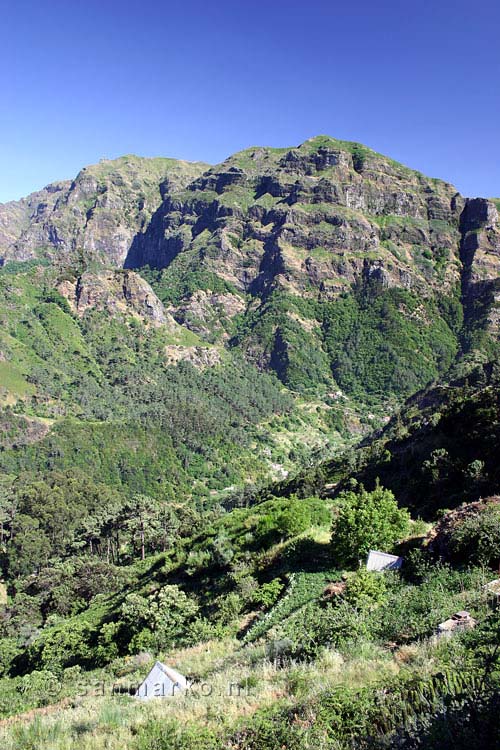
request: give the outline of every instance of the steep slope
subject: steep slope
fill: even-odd
[[[411,508],[414,513],[433,520],[438,510],[456,507],[464,502],[471,502],[500,492],[500,475],[498,461],[498,446],[500,439],[500,369],[497,361],[476,367],[466,378],[428,387],[408,400],[385,428],[362,441],[358,447],[335,459],[328,461],[284,484],[280,491],[285,494],[297,492],[307,495],[314,491],[333,496],[354,483],[360,482],[370,489],[379,481],[394,492],[401,503]]]
[[[112,485],[120,485],[124,493],[131,490],[169,497],[175,492],[179,500],[214,503],[221,493],[231,496],[239,485],[281,476],[313,452],[344,440],[335,429],[344,429],[342,415],[320,403],[299,403],[273,376],[259,372],[235,352],[226,352],[222,346],[210,344],[174,320],[146,281],[133,271],[101,269],[75,274],[54,267],[29,264],[8,264],[0,270],[0,423],[2,430],[0,473],[43,476],[87,466],[88,475]]]
[[[0,239],[5,259],[49,258],[77,273],[86,268],[96,272],[96,264],[139,270],[177,321],[207,341],[238,350],[262,370],[273,370],[291,390],[319,392],[324,399],[341,391],[365,403],[379,404],[403,399],[454,366],[458,376],[478,359],[487,360],[496,354],[499,318],[500,234],[496,201],[463,198],[452,186],[414,171],[359,144],[319,136],[295,148],[278,149],[255,147],[236,154],[217,166],[127,156],[83,169],[73,182],[53,185],[21,202],[0,207]]]
[[[0,258],[24,260],[40,257],[66,262],[70,259],[87,263],[94,260],[121,267],[134,237],[145,228],[151,216],[169,191],[180,189],[206,169],[207,165],[162,158],[149,159],[132,156],[127,156],[114,160],[102,160],[99,164],[84,168],[72,182],[55,183],[21,201],[0,205]]]
[[[480,710],[498,726],[498,615],[489,613],[483,586],[495,573],[469,565],[499,561],[498,506],[485,527],[494,554],[475,559],[468,537],[454,561],[461,569],[435,564],[426,547],[427,524],[406,522],[412,536],[381,534],[374,548],[392,550],[392,544],[414,548],[401,572],[371,573],[358,566],[366,537],[347,570],[338,546],[339,516],[350,504],[339,491],[382,484],[416,515],[434,521],[438,510],[499,492],[500,378],[498,363],[499,226],[496,201],[462,199],[450,185],[421,176],[361,146],[320,137],[293,149],[250,149],[203,173],[169,163],[167,180],[133,157],[84,170],[73,183],[56,186],[0,212],[7,263],[0,270],[0,570],[0,715],[7,716],[32,709],[48,715],[18,717],[0,728],[5,747],[155,747],[210,748],[403,747],[404,733],[420,727],[424,739],[444,719],[475,710],[471,733],[483,748],[490,746],[475,696],[480,684]],[[194,684],[183,700],[140,705],[121,694],[146,673],[149,656],[173,662]],[[366,491],[355,527],[363,535],[401,513],[383,488],[368,499]],[[479,624],[474,631],[434,645],[436,624],[465,607]],[[353,449],[341,452],[354,435],[383,417],[388,424]],[[137,167],[150,194],[143,204],[132,176]],[[424,384],[391,420],[392,408]],[[275,482],[307,465],[294,480]],[[346,393],[361,401],[359,415]]]
[[[321,136],[292,149],[250,148],[208,171],[178,193],[167,196],[144,233],[135,239],[125,265],[160,269],[146,274],[176,318],[210,340],[225,338],[261,367],[274,369],[285,384],[300,391],[308,388],[343,389],[360,398],[382,400],[409,394],[447,370],[462,347],[472,348],[471,325],[498,336],[497,315],[491,314],[491,288],[499,274],[497,209],[492,201],[467,201],[448,183],[430,179],[360,145]],[[462,294],[467,315],[466,343],[462,334]],[[480,315],[477,310],[477,299],[483,307]]]
[[[485,344],[485,334],[490,334],[498,340],[500,318],[500,226],[497,202],[483,199],[468,200],[461,216],[461,258],[463,266],[462,289],[465,316],[464,337],[464,348],[468,350],[480,347]]]
[[[421,287],[436,281],[436,264],[441,260],[447,281],[452,287],[458,280],[457,262],[458,224],[464,200],[451,185],[427,178],[357,144],[341,142],[327,137],[317,137],[294,149],[250,149],[235,155],[194,181],[184,192],[167,197],[151,224],[148,232],[136,242],[127,261],[128,265],[167,266],[179,253],[205,249],[200,258],[203,265],[242,291],[265,292],[277,286],[296,292],[321,292],[324,298],[331,299],[366,273],[377,276],[386,285]],[[434,252],[430,258],[418,257],[425,248]],[[450,263],[444,264],[444,249],[448,250]],[[202,244],[200,235],[208,230],[210,234]],[[224,260],[224,268],[217,267],[217,260]]]

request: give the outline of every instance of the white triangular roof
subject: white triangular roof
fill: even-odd
[[[156,660],[154,665],[135,693],[135,697],[146,699],[157,697],[166,697],[173,696],[176,690],[183,690],[187,688],[188,684],[187,679],[181,674],[172,668]]]
[[[154,664],[173,682],[177,684],[181,687],[186,687],[187,683],[187,680],[184,676],[174,669],[158,661]]]
[[[372,571],[380,571],[384,570],[397,569],[401,568],[403,562],[403,558],[383,552],[375,550],[370,550],[367,560],[366,565],[367,570]]]

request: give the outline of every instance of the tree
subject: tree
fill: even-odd
[[[6,540],[10,537],[10,532],[15,515],[16,515],[18,503],[13,487],[14,477],[0,473],[0,547],[3,551]]]
[[[299,500],[291,500],[289,505],[279,513],[277,515],[275,521],[276,530],[282,539],[290,538],[299,534],[306,530],[311,524],[311,513],[310,509],[306,503]]]
[[[26,576],[46,565],[50,556],[51,546],[49,539],[41,528],[37,519],[24,514],[18,513],[11,531],[12,542],[10,546],[8,560],[9,577]]]
[[[149,551],[155,548],[155,540],[162,536],[162,526],[159,511],[159,504],[154,498],[141,494],[135,494],[124,510],[124,525],[130,535],[133,549],[135,554],[139,552],[142,560],[144,560],[146,555],[146,550]]]
[[[260,544],[268,546],[279,541],[284,541],[300,534],[312,525],[312,517],[310,505],[307,500],[302,500],[292,497],[286,501],[286,505],[280,504],[269,512],[260,518],[256,528],[256,537]]]
[[[122,619],[126,625],[130,638],[129,649],[132,653],[144,647],[153,648],[157,650],[169,648],[183,640],[189,629],[190,623],[198,612],[198,604],[188,596],[176,585],[166,585],[157,592],[147,597],[134,593],[129,594],[125,599],[121,611]]]
[[[409,529],[410,515],[406,509],[399,508],[392,492],[377,485],[374,491],[368,493],[362,485],[357,491],[349,491],[342,494],[340,507],[332,528],[332,551],[338,562],[347,566],[355,564],[360,559],[365,557],[371,549],[380,549],[385,551],[391,548],[397,540],[404,538]]]

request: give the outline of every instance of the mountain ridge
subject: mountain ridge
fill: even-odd
[[[214,165],[127,156],[83,169],[72,183],[60,183],[37,205],[37,194],[30,201],[32,217],[13,243],[13,229],[0,209],[5,261],[45,258],[78,275],[88,267],[123,267],[139,272],[148,280],[174,319],[210,343],[224,341],[227,347],[240,349],[258,368],[274,370],[285,385],[297,390],[338,387],[377,399],[402,391],[407,395],[446,371],[456,358],[486,346],[490,351],[498,337],[499,318],[500,238],[497,203],[482,198],[464,199],[450,183],[423,175],[358,143],[318,135],[293,148],[250,147]],[[390,356],[386,357],[376,331],[368,332],[373,311],[376,329],[395,329]],[[389,373],[392,358],[401,371],[415,372],[407,387]],[[367,384],[363,357],[368,362],[387,360]],[[17,227],[22,206],[7,204]],[[416,361],[414,350],[422,351],[421,362]],[[397,339],[408,341],[398,352]]]

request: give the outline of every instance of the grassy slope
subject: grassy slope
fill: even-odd
[[[427,684],[463,661],[466,647],[460,640],[439,644],[414,638],[432,633],[433,624],[457,609],[467,607],[481,618],[487,617],[480,587],[484,580],[481,574],[454,576],[443,571],[437,582],[406,583],[379,611],[361,610],[356,616],[366,623],[376,622],[380,636],[369,630],[323,648],[309,661],[279,658],[273,648],[292,627],[297,639],[308,639],[307,620],[300,614],[310,607],[319,614],[322,610],[322,592],[326,581],[338,580],[340,573],[329,559],[327,527],[306,530],[302,539],[310,539],[316,546],[315,559],[293,552],[299,539],[274,546],[251,561],[263,578],[284,574],[298,583],[287,588],[270,612],[248,631],[248,615],[232,627],[234,634],[157,655],[192,679],[192,689],[174,699],[143,704],[126,696],[112,693],[137,684],[148,670],[148,662],[131,656],[114,660],[108,667],[83,673],[73,668],[62,673],[46,696],[29,689],[20,693],[23,678],[1,681],[4,711],[10,712],[48,703],[49,708],[20,717],[20,721],[0,726],[4,747],[14,750],[33,746],[40,750],[121,748],[162,748],[167,746],[211,748],[224,746],[226,741],[236,748],[275,748],[278,735],[283,743],[294,741],[293,747],[304,748],[316,737],[313,730],[316,721],[325,735],[340,731],[339,737],[356,736],[370,710],[371,695],[395,691],[391,700],[398,703],[410,688]],[[259,515],[259,508],[235,511],[217,524],[234,543],[251,525],[251,519]],[[163,580],[167,567],[158,560],[138,567],[133,590],[150,589],[155,580]],[[380,702],[374,714],[387,731],[399,724],[401,714]],[[381,622],[390,629],[396,600],[402,608],[400,630],[395,643],[388,644]],[[341,719],[349,704],[358,707],[360,724],[350,725],[348,715]],[[419,607],[425,615],[424,630],[420,631]],[[408,624],[415,617],[413,636],[408,637]],[[342,616],[342,609],[332,609],[332,619]],[[193,550],[202,542],[202,538],[186,545]],[[82,617],[92,618],[92,609]]]

